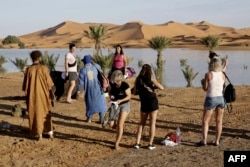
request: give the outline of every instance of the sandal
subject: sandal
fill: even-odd
[[[207,144],[206,145],[203,141],[199,141],[199,142],[195,144],[200,147],[202,146],[206,146]]]

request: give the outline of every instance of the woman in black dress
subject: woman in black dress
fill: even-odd
[[[152,77],[152,70],[150,65],[146,64],[145,63],[142,67],[142,68],[138,77],[136,78],[135,85],[134,93],[138,94],[140,99],[141,104],[140,121],[137,132],[136,143],[134,147],[138,149],[141,145],[140,144],[141,135],[147,120],[148,116],[149,116],[150,123],[149,138],[149,142],[148,149],[152,150],[156,148],[153,144],[154,137],[155,133],[155,128],[157,113],[159,108],[158,104],[158,100],[155,91],[155,89],[164,89],[163,85],[160,84],[156,79]]]

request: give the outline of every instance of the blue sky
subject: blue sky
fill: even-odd
[[[15,35],[17,36],[27,34],[54,26],[64,21],[73,21],[81,23],[91,22],[96,23],[112,23],[121,25],[131,21],[141,21],[146,24],[161,24],[170,21],[174,21],[182,23],[206,21],[216,25],[240,28],[246,28],[250,27],[250,0],[170,0],[101,0],[6,0],[1,2],[0,11],[0,38],[4,38],[8,35]]]

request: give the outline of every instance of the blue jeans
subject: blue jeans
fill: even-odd
[[[205,109],[212,110],[216,108],[217,107],[225,108],[225,101],[223,96],[217,96],[215,97],[206,97],[205,101],[204,106]]]

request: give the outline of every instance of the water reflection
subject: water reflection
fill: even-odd
[[[163,84],[169,87],[186,87],[187,82],[186,81],[181,70],[180,63],[180,59],[187,59],[189,65],[193,68],[195,72],[200,72],[193,83],[194,87],[200,87],[200,81],[204,76],[207,71],[208,66],[207,62],[208,50],[175,49],[169,48],[163,51],[163,59],[165,60],[165,64],[163,70]],[[248,67],[250,66],[250,51],[242,50],[244,51],[236,50],[227,50],[223,51],[215,51],[222,57],[228,56],[229,63],[228,65],[227,74],[230,78],[231,82],[235,85],[250,85],[250,71]],[[124,48],[125,54],[129,57],[133,57],[133,61],[128,65],[134,68],[137,73],[139,73],[138,61],[143,60],[143,62],[152,65],[156,66],[157,52],[153,50],[148,48],[144,49],[130,49]],[[4,56],[8,59],[23,58],[29,58],[28,64],[31,64],[31,61],[29,57],[29,53],[33,50],[29,49],[0,49],[0,55]],[[68,47],[64,49],[39,49],[43,52],[46,51],[50,54],[60,55],[55,69],[64,71],[64,61],[65,55],[68,51]],[[9,62],[3,64],[3,68],[5,68],[9,72],[17,72],[19,71],[13,64]],[[76,54],[82,57],[87,54],[92,54],[94,49],[77,49]],[[108,54],[108,50],[102,52],[104,55]]]

